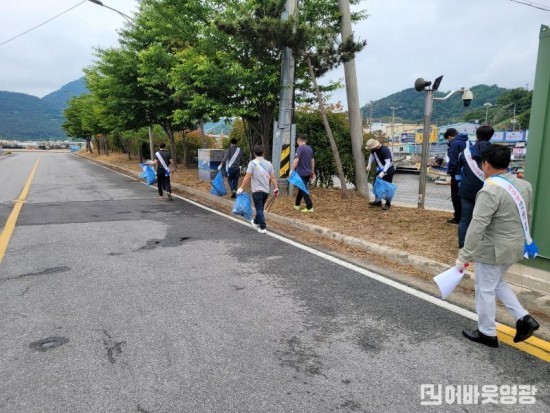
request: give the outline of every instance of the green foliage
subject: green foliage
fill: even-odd
[[[507,90],[494,85],[490,86],[484,85],[478,85],[471,88],[474,98],[469,107],[464,107],[459,93],[455,94],[446,101],[434,103],[432,119],[439,124],[452,123],[468,119],[471,120],[478,119],[483,123],[485,115],[485,103],[495,104],[500,96],[504,94]],[[424,115],[424,106],[425,92],[417,92],[413,87],[388,96],[382,99],[372,102],[372,118],[387,121],[391,121],[392,111],[391,107],[401,107],[395,111],[396,118],[400,121],[412,123],[418,122],[422,122]],[[368,104],[361,108],[363,117],[368,119],[371,115],[371,110]],[[437,92],[435,97],[443,97],[450,92]]]
[[[332,185],[332,176],[336,174],[336,167],[328,138],[319,111],[296,111],[297,134],[306,134],[307,138],[307,143],[313,148],[316,166],[316,173],[320,183],[323,187]],[[348,181],[353,183],[355,182],[354,171],[354,163],[351,144],[349,122],[345,113],[339,113],[329,112],[327,115],[340,156],[345,176]]]

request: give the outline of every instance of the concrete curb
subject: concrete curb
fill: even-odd
[[[387,246],[376,244],[354,237],[339,233],[323,227],[311,224],[295,219],[285,217],[271,213],[267,213],[268,219],[278,224],[301,230],[328,239],[340,242],[350,246],[358,248],[366,252],[382,256],[387,259],[398,264],[410,266],[421,272],[434,276],[450,268],[449,265]],[[539,312],[550,318],[550,282],[547,282],[539,277],[535,277],[524,274],[523,266],[513,266],[507,274],[507,279],[520,300],[529,310]],[[174,182],[171,186],[194,201],[219,208],[229,213],[233,204],[231,200],[218,197]],[[137,179],[140,173],[132,170],[91,159],[84,158],[127,175],[133,176]],[[475,291],[475,275],[471,272],[467,272],[460,286],[465,289]]]

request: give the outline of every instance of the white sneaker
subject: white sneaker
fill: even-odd
[[[255,229],[259,228],[259,226],[253,222],[255,221],[253,220],[250,221],[250,222],[253,228]]]
[[[258,229],[258,233],[265,234],[267,233],[267,230],[265,229]]]

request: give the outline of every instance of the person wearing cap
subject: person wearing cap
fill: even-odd
[[[459,135],[457,130],[454,128],[448,128],[444,134],[444,137],[447,142],[448,147],[447,154],[448,159],[447,164],[447,174],[450,178],[451,192],[451,197],[454,213],[453,218],[447,220],[447,223],[454,224],[459,224],[461,217],[461,203],[458,191],[459,187],[456,179],[458,160],[460,153],[465,149],[468,142],[468,136],[463,134]]]
[[[225,173],[226,171],[229,186],[232,193],[231,198],[235,198],[238,186],[238,182],[240,177],[240,168],[242,161],[242,157],[243,157],[241,149],[237,145],[237,139],[232,138],[230,142],[230,146],[226,152],[222,161],[218,168],[220,171],[225,165]]]
[[[371,152],[368,160],[367,169],[367,175],[370,170],[373,161],[375,161],[377,165],[378,178],[382,179],[387,182],[392,183],[395,172],[395,168],[393,164],[393,160],[391,152],[388,147],[382,144],[376,139],[369,139],[366,143],[365,148]],[[370,202],[368,205],[372,207],[381,206],[385,211],[391,207],[391,202],[387,199],[383,207],[381,199],[378,201]]]

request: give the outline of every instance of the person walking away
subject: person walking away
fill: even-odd
[[[232,194],[230,198],[235,198],[238,186],[238,182],[240,177],[240,168],[242,161],[242,157],[243,157],[241,149],[237,145],[237,140],[233,138],[230,142],[230,146],[226,152],[222,161],[218,168],[220,171],[224,166],[226,173],[227,177],[229,186]]]
[[[492,347],[498,347],[496,324],[496,296],[500,299],[516,320],[516,334],[513,342],[521,342],[530,337],[540,324],[525,310],[504,278],[508,268],[526,256],[536,255],[536,248],[532,242],[529,232],[529,223],[531,219],[532,195],[532,186],[527,182],[507,172],[512,151],[507,147],[500,145],[490,145],[481,153],[482,169],[486,178],[484,185],[477,195],[471,222],[466,235],[464,246],[460,251],[456,263],[457,269],[463,271],[466,262],[475,261],[475,293],[476,311],[479,317],[477,330],[464,330],[463,335],[468,339]]]
[[[448,159],[447,164],[447,174],[450,178],[451,192],[451,197],[454,213],[453,218],[447,220],[447,223],[454,224],[459,224],[461,217],[461,205],[460,198],[458,194],[458,183],[456,179],[458,156],[466,147],[468,143],[468,136],[461,134],[460,136],[455,128],[448,128],[444,134],[444,137],[447,141],[448,148],[447,155]]]
[[[156,168],[157,172],[157,186],[160,200],[164,199],[163,198],[163,190],[166,191],[168,200],[171,201],[173,200],[171,193],[172,192],[170,178],[170,168],[171,162],[170,153],[166,149],[166,144],[162,142],[159,146],[159,150],[155,154],[155,158],[153,162]]]
[[[279,193],[277,181],[274,174],[274,170],[272,164],[263,158],[264,149],[261,145],[254,146],[254,154],[255,158],[249,162],[245,176],[241,185],[237,190],[236,195],[243,193],[243,187],[247,186],[250,181],[251,185],[252,197],[257,216],[250,222],[254,228],[258,228],[258,232],[263,234],[267,233],[267,228],[264,213],[264,206],[270,192],[270,183],[273,184],[274,189],[273,193],[276,198]]]
[[[294,169],[302,180],[307,189],[309,185],[309,181],[315,177],[315,163],[313,150],[306,142],[306,135],[298,135],[297,140],[298,148],[297,148],[293,162],[291,166],[291,173]],[[313,204],[310,195],[298,188],[298,192],[295,201],[294,209],[300,210],[302,198],[305,200],[305,208],[300,211],[310,213],[314,212]]]
[[[365,149],[369,150],[370,153],[367,165],[367,176],[369,172],[373,161],[375,161],[377,166],[377,177],[387,182],[392,183],[395,172],[395,168],[393,164],[393,158],[390,149],[375,139],[369,139],[366,143]],[[391,201],[387,199],[383,207],[382,204],[382,200],[374,201],[369,203],[370,207],[382,206],[383,210],[388,210],[391,206]]]
[[[482,125],[476,129],[476,143],[472,146],[467,146],[459,156],[457,166],[457,173],[455,176],[459,186],[458,193],[461,204],[461,216],[458,228],[458,238],[459,248],[463,247],[468,227],[471,221],[477,193],[484,186],[485,177],[481,167],[481,153],[491,144],[490,140],[494,134],[494,129],[488,125]]]

